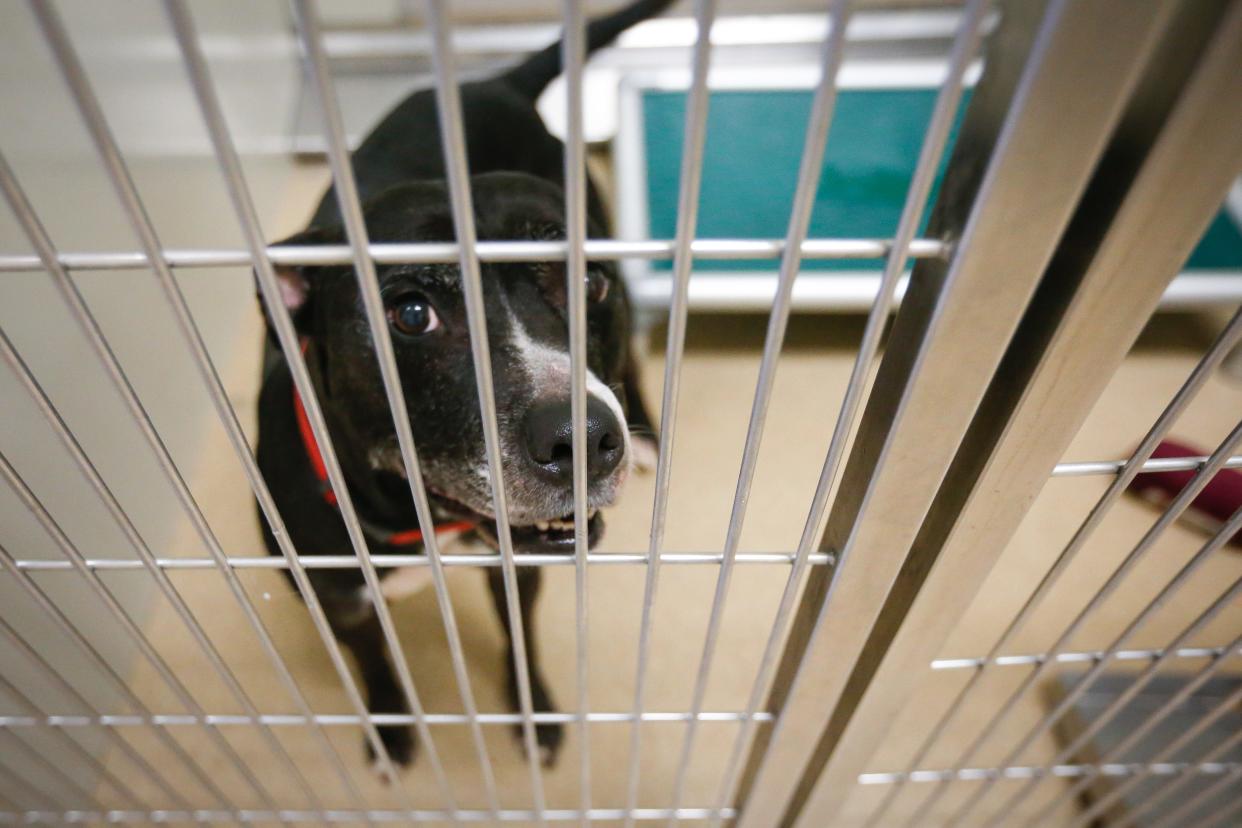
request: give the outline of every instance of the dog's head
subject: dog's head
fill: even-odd
[[[481,269],[508,510],[516,547],[525,552],[573,551],[570,375],[565,262],[482,263]],[[456,264],[377,265],[378,282],[426,485],[438,515],[473,521],[487,541],[495,543],[494,513],[460,269]],[[354,270],[352,266],[280,267],[281,293],[302,338],[335,445],[353,488],[409,503],[402,460]],[[628,304],[614,263],[590,261],[586,280],[588,331],[587,417],[589,536],[593,545],[603,532],[598,509],[612,504],[628,473],[631,455],[621,382],[628,353]],[[522,174],[494,173],[476,176],[471,183],[480,240],[544,240],[565,238],[564,195],[556,185]],[[372,242],[444,242],[456,238],[444,182],[417,182],[389,189],[363,205]],[[346,241],[342,227],[312,228],[284,244],[338,244]]]

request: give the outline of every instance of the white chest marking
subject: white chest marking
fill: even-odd
[[[412,566],[399,568],[384,577],[380,584],[381,592],[386,601],[395,601],[413,595],[421,591],[431,584],[433,580],[430,566]]]

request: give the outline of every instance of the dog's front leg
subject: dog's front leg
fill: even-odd
[[[541,583],[541,572],[538,568],[523,567],[516,570],[521,619],[525,635],[526,662],[530,678],[532,705],[534,712],[553,712],[557,709],[546,687],[538,663],[536,636],[534,630],[533,612]],[[488,581],[494,604],[507,636],[506,660],[507,690],[512,710],[520,710],[518,688],[513,649],[513,638],[506,604],[503,574],[499,568],[490,568],[488,575]],[[554,764],[563,738],[563,727],[559,724],[542,724],[536,726],[536,737],[540,751],[540,761],[545,767]],[[520,724],[516,729],[518,739],[523,738]]]
[[[360,573],[356,573],[358,582],[347,589],[338,581],[344,572],[332,573],[332,584],[321,589],[316,584],[316,590],[336,637],[354,656],[363,680],[369,712],[374,713],[408,713],[409,709],[386,654],[387,650],[376,610],[368,595]],[[408,726],[379,726],[378,733],[392,761],[399,766],[407,766],[413,759],[415,748],[413,733]],[[366,742],[367,752],[373,763],[378,761],[369,742]]]

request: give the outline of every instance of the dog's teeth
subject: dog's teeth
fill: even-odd
[[[548,531],[550,527],[549,521],[536,521],[536,527],[541,531]]]

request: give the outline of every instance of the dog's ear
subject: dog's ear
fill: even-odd
[[[306,267],[299,265],[278,265],[273,267],[277,278],[281,297],[286,308],[295,318],[307,302],[310,292],[310,283]]]
[[[273,267],[284,306],[289,313],[299,334],[305,335],[309,332],[310,306],[314,291],[314,281],[315,266],[273,263]],[[275,246],[293,246],[332,244],[331,232],[320,228],[311,228],[275,243]],[[270,330],[272,317],[269,310],[260,291],[258,297]]]

